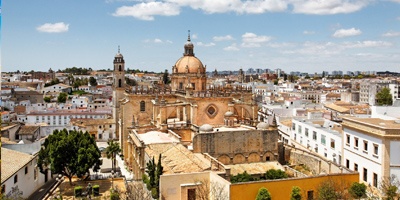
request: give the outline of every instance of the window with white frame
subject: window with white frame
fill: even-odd
[[[326,136],[325,135],[321,135],[321,144],[326,145]]]

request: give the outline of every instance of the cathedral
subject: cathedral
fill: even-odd
[[[122,55],[119,51],[114,60],[113,100],[114,104],[114,118],[117,125],[117,133],[124,155],[128,155],[129,135],[133,129],[139,134],[154,131],[167,132],[171,130],[180,136],[182,145],[191,146],[193,138],[199,133],[202,126],[206,126],[215,128],[224,127],[237,127],[243,124],[254,127],[257,125],[257,105],[253,97],[251,88],[247,88],[235,85],[235,86],[228,84],[223,87],[217,87],[207,83],[206,66],[195,56],[194,47],[189,35],[187,41],[184,45],[184,53],[172,67],[171,82],[168,86],[162,83],[155,84],[150,87],[136,86],[125,87],[124,80],[125,62]]]

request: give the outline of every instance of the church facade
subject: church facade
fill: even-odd
[[[132,168],[143,165],[139,163],[135,164],[135,159],[132,155],[140,155],[140,148],[132,148],[132,143],[129,136],[133,131],[139,134],[154,131],[168,132],[169,129],[180,136],[182,145],[190,146],[195,135],[200,133],[200,127],[207,124],[215,128],[222,127],[235,127],[245,124],[252,126],[257,125],[257,105],[254,101],[251,88],[246,88],[238,86],[232,86],[228,84],[224,87],[216,87],[207,84],[206,67],[194,54],[194,46],[190,39],[190,34],[184,46],[184,51],[183,55],[172,67],[171,81],[170,85],[156,84],[150,87],[134,86],[129,88],[123,86],[124,78],[124,62],[122,54],[118,53],[114,60],[114,93],[115,117],[118,129],[117,134],[119,138],[125,161]]]

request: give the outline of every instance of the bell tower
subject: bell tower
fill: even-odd
[[[114,90],[120,88],[124,88],[124,84],[125,82],[124,78],[125,74],[124,75],[125,62],[123,56],[120,52],[120,49],[118,45],[118,52],[115,57],[113,63],[114,64],[113,87]]]
[[[118,45],[118,53],[115,55],[113,63],[114,68],[113,69],[113,82],[112,86],[113,90],[113,119],[115,120],[116,126],[115,131],[116,131],[115,135],[109,137],[115,139],[119,138],[120,134],[120,100],[124,97],[125,85],[125,62],[123,56],[120,52],[120,48]]]

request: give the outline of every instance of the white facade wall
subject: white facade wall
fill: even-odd
[[[40,172],[38,167],[36,167],[37,162],[35,158],[31,162],[27,163],[27,165],[19,170],[16,174],[12,176],[1,185],[5,185],[5,195],[10,194],[12,190],[13,186],[15,188],[17,187],[22,194],[22,198],[27,198],[35,191],[45,184],[45,175],[41,173]],[[48,177],[48,181],[51,180],[51,173],[49,170],[47,176]],[[14,179],[16,175],[17,177],[17,182],[14,182]],[[27,173],[25,173],[25,168],[27,168]]]
[[[292,122],[291,139],[302,145],[302,146],[311,150],[325,158],[334,162],[338,164],[342,164],[342,137],[340,133],[336,131],[331,130],[328,128],[323,128],[318,125],[316,125],[311,122],[307,120],[297,120],[293,119]],[[333,122],[332,122],[332,124],[338,124]]]
[[[76,105],[77,108],[87,108],[88,106],[88,98],[84,97],[77,97],[79,98],[74,97],[72,100],[72,104],[75,105]]]
[[[344,135],[343,140],[344,144],[344,151],[343,155],[344,159],[344,166],[346,166],[349,161],[349,169],[360,172],[360,181],[364,181],[372,185],[377,187],[377,183],[374,185],[373,176],[374,172],[377,176],[378,183],[382,177],[382,167],[381,163],[383,163],[383,149],[382,140],[378,138],[355,131],[350,129],[344,128]],[[367,171],[366,177],[364,177],[364,169],[368,170]],[[365,147],[365,142],[368,147]],[[358,146],[357,143],[357,139],[358,141]]]
[[[397,178],[400,178],[400,155],[399,157],[400,150],[400,141],[390,141],[390,174],[396,175]]]

